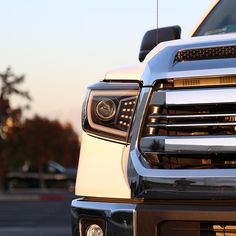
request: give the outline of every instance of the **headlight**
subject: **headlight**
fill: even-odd
[[[87,133],[113,140],[119,140],[117,141],[127,142],[128,136],[134,113],[139,92],[139,84],[135,83],[131,84],[132,83],[105,83],[101,82],[92,86],[88,88],[88,95],[86,99],[83,107],[82,118],[82,124],[83,128]]]

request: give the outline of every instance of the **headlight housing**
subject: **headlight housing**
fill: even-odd
[[[108,83],[102,82],[97,84],[93,85],[88,88],[88,94],[83,106],[82,117],[82,126],[85,131],[90,134],[94,135],[111,140],[115,140],[123,142],[128,142],[128,136],[134,113],[136,106],[138,96],[139,92],[139,84],[135,83]]]

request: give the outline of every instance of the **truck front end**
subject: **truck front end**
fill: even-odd
[[[136,70],[126,71],[108,74],[102,82],[89,87],[83,110],[82,121],[84,130],[76,186],[76,194],[79,198],[72,202],[72,220],[74,236],[146,235],[151,236],[185,236],[236,235],[236,94],[236,34],[225,34],[217,36],[207,36],[162,43],[152,50]],[[228,1],[218,1],[218,5]],[[236,5],[232,0],[227,2],[231,4]]]

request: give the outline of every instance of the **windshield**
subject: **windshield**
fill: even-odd
[[[216,6],[210,13],[196,31],[193,36],[198,36],[211,35],[220,34],[231,33],[236,32],[236,0],[221,0]]]

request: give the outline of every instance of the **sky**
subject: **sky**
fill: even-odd
[[[58,119],[63,122],[70,122],[79,133],[81,132],[80,111],[87,85],[101,80],[106,71],[117,68],[138,63],[138,53],[142,37],[146,31],[157,27],[157,0],[92,0],[0,0],[0,14],[1,18],[0,25],[1,32],[0,43],[0,72],[4,71],[9,65],[17,75],[25,74],[26,78],[25,83],[20,87],[29,91],[33,99],[30,112],[25,115],[30,116],[35,114],[53,119]],[[177,25],[182,27],[182,37],[186,38],[213,0],[159,0],[158,9],[158,27]],[[13,102],[15,106],[23,104],[22,100],[15,98]]]

